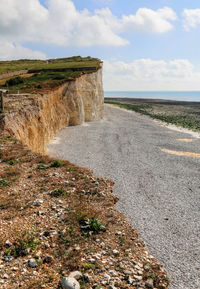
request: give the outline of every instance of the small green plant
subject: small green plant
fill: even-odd
[[[62,166],[63,164],[64,163],[60,160],[55,160],[55,161],[51,163],[50,167],[52,167],[57,168]]]
[[[148,275],[149,278],[155,279],[156,277],[157,276],[153,273],[151,271]]]
[[[82,266],[82,271],[84,272],[88,270],[96,268],[95,267],[95,265],[93,264],[84,263]]]
[[[9,249],[5,251],[5,255],[10,255],[16,258],[21,256],[25,256],[31,252],[32,252],[37,249],[37,244],[34,233],[32,232],[26,231],[21,232],[23,233],[19,233],[19,235],[13,245],[15,247],[9,248]]]
[[[66,195],[66,191],[65,191],[61,188],[57,189],[56,189],[49,194],[54,197],[58,197]]]
[[[79,222],[81,230],[85,232],[86,234],[91,235],[95,233],[99,233],[101,231],[105,231],[105,225],[103,224],[97,219],[93,217],[89,218],[85,217],[81,218],[80,217]]]
[[[171,281],[170,277],[165,275],[163,275],[162,278],[162,280],[169,282]]]
[[[1,204],[0,205],[0,209],[7,209],[9,207],[10,203],[7,201],[6,201]]]
[[[10,160],[6,163],[9,165],[13,166],[16,162],[17,161],[11,160]]]
[[[49,168],[49,166],[42,163],[40,163],[37,167],[38,170],[45,170]]]
[[[10,182],[4,179],[3,179],[1,180],[0,181],[0,187],[6,187],[10,186]]]
[[[72,167],[67,167],[67,171],[69,172],[74,171],[76,171],[76,168]]]

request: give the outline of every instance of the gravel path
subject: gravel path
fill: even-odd
[[[150,118],[131,112],[105,105],[105,117],[103,121],[89,123],[82,126],[70,127],[59,132],[57,141],[49,145],[50,154],[59,158],[63,158],[80,165],[88,167],[94,170],[94,174],[115,179],[115,193],[120,196],[120,202],[116,205],[129,219],[133,226],[137,228],[141,237],[145,242],[148,249],[164,266],[172,280],[171,289],[200,289],[200,283],[199,275],[200,269],[199,259],[200,253],[199,235],[200,231],[200,154],[200,139],[195,139],[191,142],[185,142],[187,138],[193,138],[192,136],[182,132],[175,131],[159,125]],[[190,157],[170,153],[190,152],[195,153]]]

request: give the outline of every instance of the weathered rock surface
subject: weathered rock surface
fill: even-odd
[[[66,278],[62,278],[61,285],[62,283],[62,288],[65,289],[80,289],[80,285],[78,281],[74,278],[70,277]]]
[[[33,151],[43,153],[45,153],[46,145],[59,129],[69,125],[79,125],[86,121],[92,121],[101,119],[104,114],[104,110],[103,106],[104,102],[104,97],[102,79],[102,67],[95,72],[84,74],[73,80],[68,81],[62,85],[51,90],[42,95],[32,95],[26,97],[31,99],[30,105],[26,104],[20,103],[17,109],[13,109],[5,114],[0,121],[0,126],[2,130],[20,140]]]

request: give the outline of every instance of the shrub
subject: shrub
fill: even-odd
[[[9,248],[10,249],[6,250],[5,255],[10,255],[16,258],[22,256],[26,256],[31,250],[31,252],[37,249],[37,244],[33,232],[25,231],[21,232],[20,232],[16,240],[13,245],[15,247]],[[28,249],[30,250],[27,250]]]
[[[63,164],[64,163],[60,160],[56,160],[52,163],[51,163],[50,167],[54,167],[57,168],[62,166]]]
[[[12,86],[17,85],[23,83],[24,83],[24,79],[18,76],[19,77],[12,78],[8,80],[7,80],[5,84],[7,85],[5,86]]]
[[[97,219],[93,217],[89,218],[85,217],[81,218],[80,217],[79,222],[81,230],[88,234],[89,235],[91,235],[95,233],[99,233],[101,231],[105,231],[105,226]]]
[[[8,181],[4,179],[3,179],[1,180],[0,181],[0,187],[6,187],[10,186],[10,185],[9,181]]]
[[[57,189],[51,192],[50,195],[54,197],[59,197],[65,195],[66,195],[66,191],[62,190],[64,189],[58,188],[60,189]]]
[[[44,170],[49,168],[49,166],[42,163],[40,163],[37,168],[39,170]]]

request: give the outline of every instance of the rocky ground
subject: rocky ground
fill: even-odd
[[[156,260],[146,251],[143,242],[139,240],[136,230],[132,228],[127,219],[113,207],[118,198],[112,194],[113,184],[112,180],[101,178],[95,178],[90,170],[76,166],[66,161],[60,161],[32,153],[20,143],[14,139],[1,136],[0,143],[0,192],[1,196],[0,203],[0,288],[24,288],[115,288],[148,288],[161,289],[168,288],[169,281],[168,277]]]

